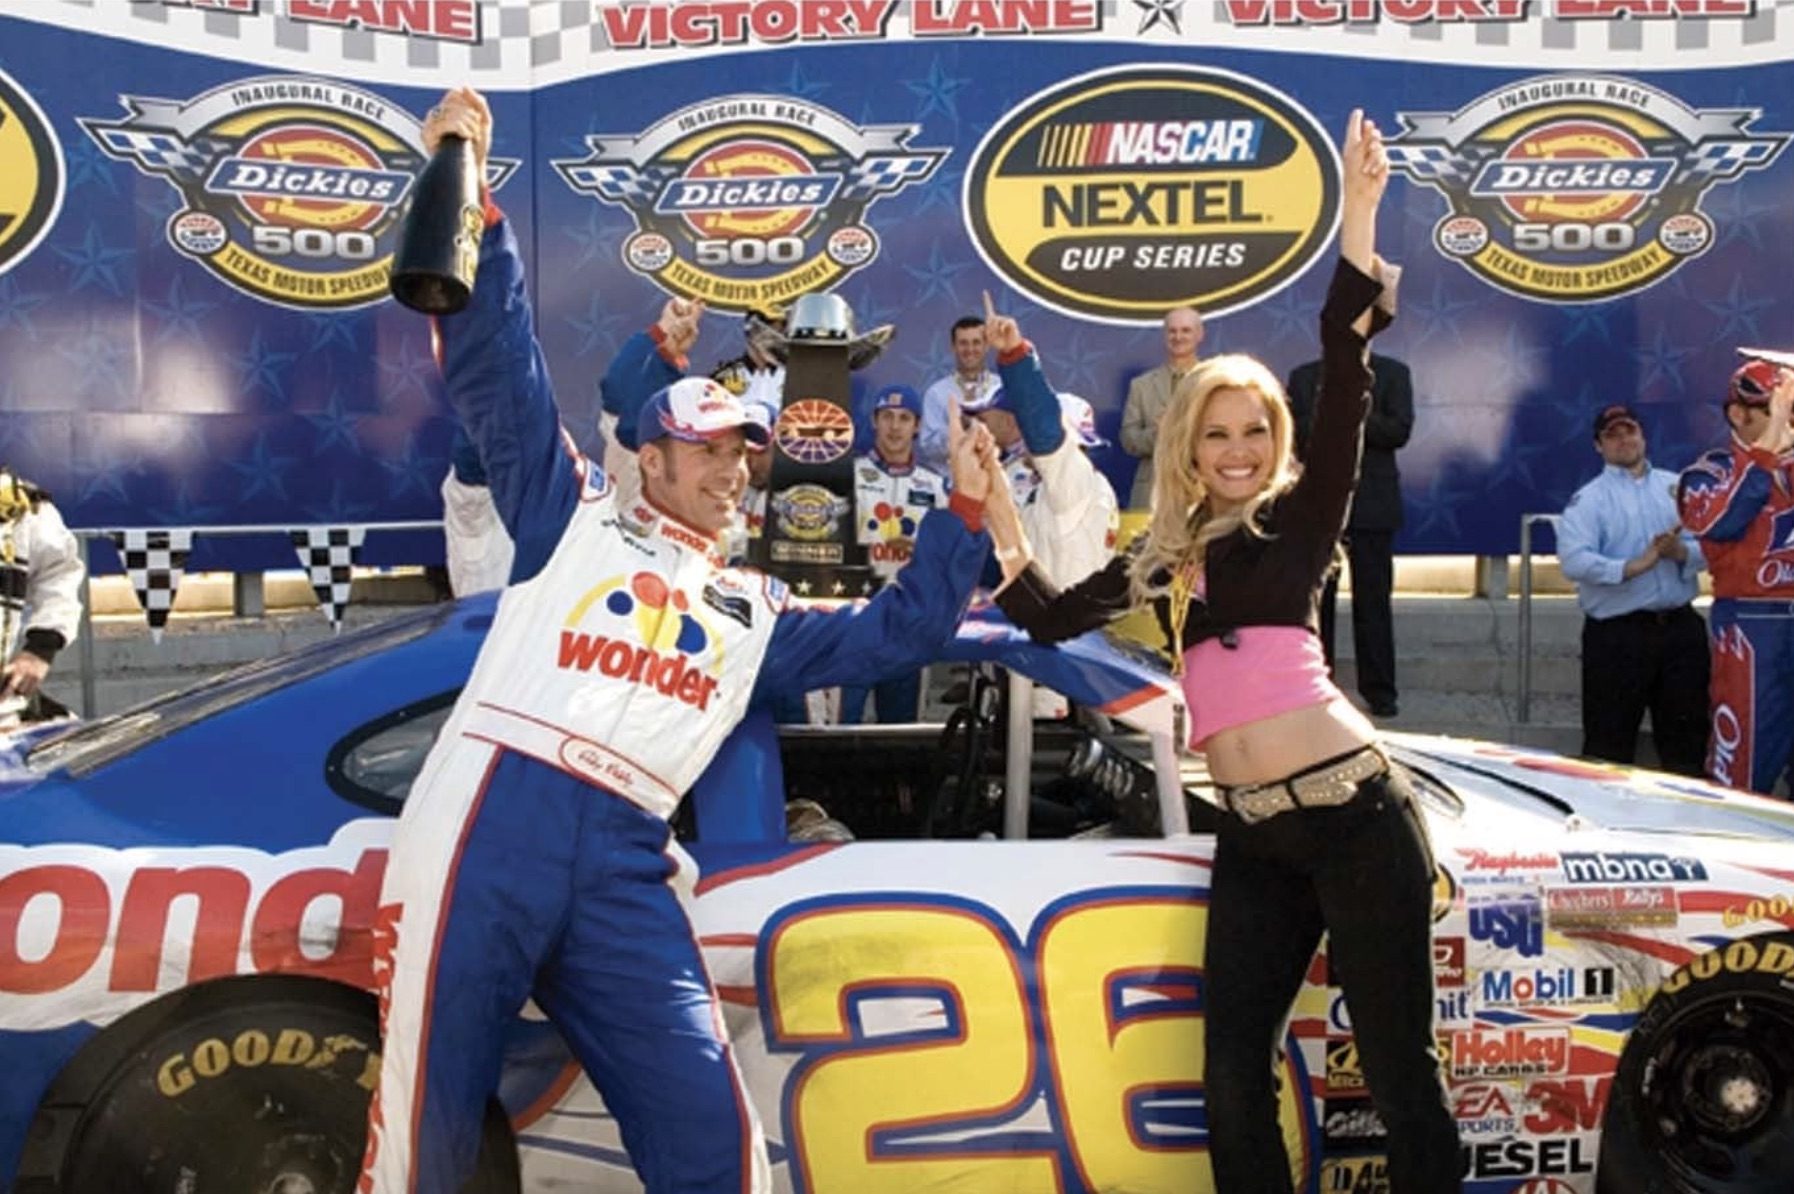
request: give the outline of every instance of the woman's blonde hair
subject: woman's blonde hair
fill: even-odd
[[[1263,534],[1255,519],[1261,507],[1292,485],[1293,421],[1282,385],[1271,371],[1253,357],[1229,353],[1204,360],[1177,386],[1160,425],[1149,525],[1130,570],[1131,588],[1136,603],[1143,604],[1168,590],[1170,575],[1187,564],[1201,569],[1209,544],[1243,526],[1253,535]],[[1271,428],[1273,465],[1265,486],[1239,510],[1218,516],[1209,508],[1208,491],[1196,472],[1195,452],[1202,425],[1214,395],[1223,389],[1246,389],[1258,395]]]

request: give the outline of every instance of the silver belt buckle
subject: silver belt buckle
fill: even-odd
[[[1246,824],[1250,825],[1259,823],[1295,807],[1293,800],[1280,784],[1248,787],[1229,796],[1228,801],[1230,808]]]

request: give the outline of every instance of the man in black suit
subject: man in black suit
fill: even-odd
[[[1352,613],[1358,689],[1373,716],[1392,717],[1398,713],[1392,610],[1393,537],[1404,521],[1395,453],[1411,438],[1414,416],[1411,374],[1406,363],[1372,353],[1370,360],[1374,376],[1371,410],[1367,421],[1360,479],[1344,538],[1352,579]],[[1298,454],[1304,452],[1314,409],[1320,362],[1314,361],[1298,366],[1289,377],[1287,388],[1296,425]],[[1334,645],[1337,575],[1328,583],[1321,606],[1321,637],[1330,669],[1335,661]]]

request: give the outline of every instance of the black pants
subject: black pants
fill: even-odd
[[[1637,738],[1644,712],[1650,710],[1654,742],[1664,770],[1699,777],[1704,771],[1708,729],[1710,663],[1708,637],[1703,620],[1689,605],[1670,611],[1641,611],[1604,620],[1585,618],[1582,634],[1582,714],[1585,756],[1626,764],[1634,763]]]
[[[1358,691],[1374,709],[1397,704],[1396,669],[1391,596],[1393,575],[1392,531],[1351,530],[1344,539],[1351,572],[1353,633]],[[1335,666],[1335,633],[1338,578],[1335,574],[1327,583],[1320,609],[1322,643],[1330,670]]]
[[[1338,807],[1292,810],[1251,826],[1230,814],[1222,817],[1215,860],[1205,964],[1205,1079],[1210,1153],[1218,1194],[1291,1194],[1290,1168],[1277,1117],[1276,1067],[1289,1013],[1324,929],[1330,936],[1330,959],[1350,1009],[1359,1058],[1375,1106],[1387,1129],[1388,1172],[1392,1194],[1451,1194],[1461,1188],[1462,1156],[1435,1054],[1431,921],[1433,865],[1420,814],[1402,780],[1387,774],[1363,782],[1354,801]]]

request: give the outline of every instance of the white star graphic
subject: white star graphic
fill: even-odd
[[[1181,12],[1183,0],[1134,0],[1135,6],[1141,10],[1143,15],[1137,32],[1142,34],[1158,26],[1161,22],[1168,26],[1174,35],[1181,36]]]

